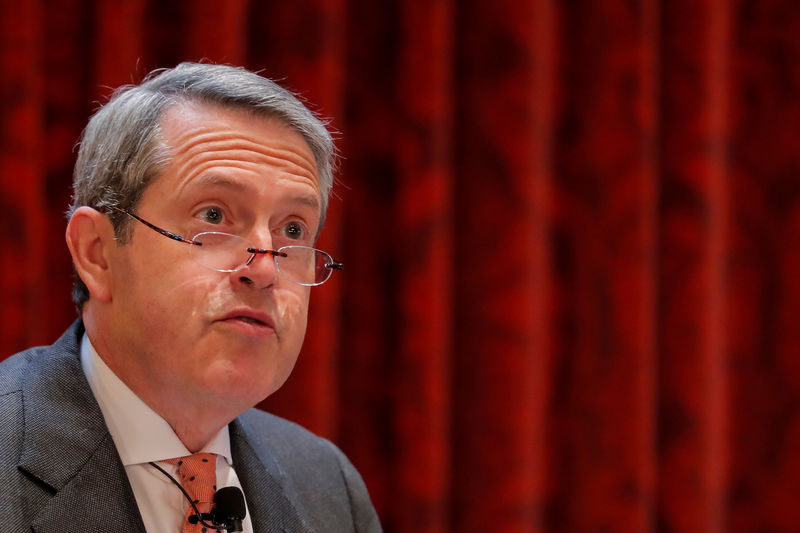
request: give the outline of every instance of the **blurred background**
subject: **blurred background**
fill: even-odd
[[[329,284],[314,290],[307,343],[288,385],[261,405],[333,440],[348,454],[365,479],[387,532],[797,532],[800,528],[800,107],[800,3],[793,0],[249,0],[50,0],[0,0],[0,296],[0,359],[33,344],[51,344],[76,317],[70,298],[71,265],[63,237],[76,141],[87,119],[117,85],[139,81],[153,69],[199,59],[247,66],[299,92],[337,131],[343,162],[320,246],[347,265]]]

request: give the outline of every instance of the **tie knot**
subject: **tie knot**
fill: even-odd
[[[177,466],[179,480],[181,484],[195,502],[209,503],[213,502],[213,497],[216,490],[216,454],[208,453],[196,453],[189,456],[166,460],[165,462]]]

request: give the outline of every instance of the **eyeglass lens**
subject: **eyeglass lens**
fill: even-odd
[[[251,259],[252,255],[247,249],[247,244],[244,238],[230,234],[214,232],[205,232],[195,236],[192,240],[200,242],[201,246],[190,246],[190,252],[194,261],[207,268],[225,272],[232,272],[240,270]],[[278,256],[274,257],[278,271],[288,280],[305,285],[316,285],[324,282],[330,277],[331,273],[330,265],[333,260],[328,254],[320,250],[304,246],[286,246],[279,250],[286,256]]]

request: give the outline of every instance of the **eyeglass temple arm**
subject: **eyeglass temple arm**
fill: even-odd
[[[195,241],[170,232],[152,224],[136,215],[126,209],[122,209],[115,206],[109,206],[115,210],[121,212],[131,217],[157,232],[167,237],[177,241],[199,246],[203,246],[201,242]]]
[[[334,270],[339,270],[339,271],[343,270],[343,263],[337,262],[334,262],[330,263],[326,263],[324,266],[329,269]]]

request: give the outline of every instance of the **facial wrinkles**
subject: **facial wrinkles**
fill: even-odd
[[[312,182],[316,181],[315,167],[311,158],[290,143],[282,143],[270,138],[270,145],[265,145],[259,141],[234,132],[218,133],[211,132],[195,133],[177,138],[174,161],[179,175],[185,174],[189,177],[197,172],[199,166],[236,161],[240,165],[249,163],[253,165],[268,165],[294,175],[301,176]]]
[[[302,294],[292,292],[283,298],[276,298],[276,315],[274,318],[278,324],[290,323],[300,319],[304,308],[304,301],[308,300],[309,291],[306,287]]]
[[[201,162],[193,162],[190,169],[183,169],[184,175],[175,189],[177,198],[187,192],[187,187],[196,182],[197,178],[208,172],[213,172],[222,167],[226,169],[234,169],[252,174],[257,177],[263,173],[263,168],[254,163],[244,162],[239,159],[232,159],[209,158],[205,161]],[[277,179],[284,181],[288,181],[295,182],[309,186],[314,192],[318,194],[318,188],[315,180],[310,177],[289,172],[281,172]],[[224,170],[218,174],[224,176]]]
[[[208,294],[207,307],[207,311],[210,316],[209,318],[213,319],[223,315],[231,309],[231,305],[226,298],[223,298],[221,291],[215,291]]]

